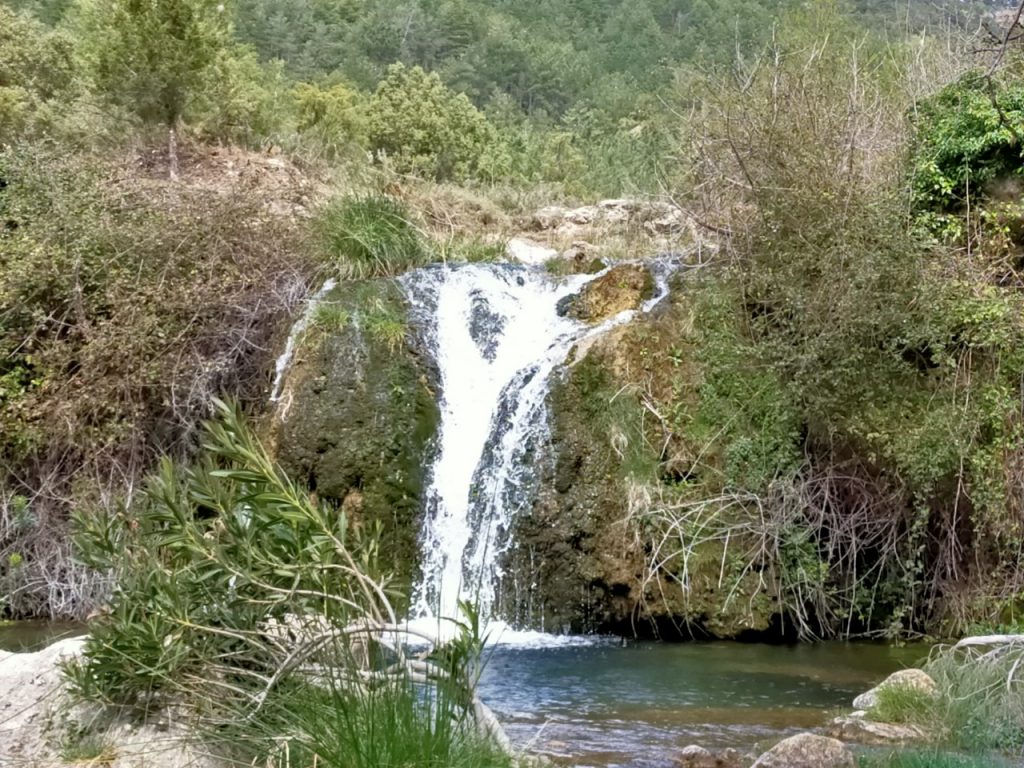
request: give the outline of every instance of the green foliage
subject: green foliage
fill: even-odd
[[[72,45],[70,38],[62,33],[50,31],[26,13],[18,13],[0,4],[0,146],[12,141],[18,136],[39,130],[51,119],[60,102],[69,98],[73,79]]]
[[[124,704],[142,704],[161,691],[200,683],[205,666],[233,652],[244,655],[245,636],[273,617],[280,619],[288,610],[301,615],[312,612],[337,621],[373,608],[376,596],[364,592],[363,573],[372,571],[373,541],[361,542],[350,535],[345,514],[316,504],[272,463],[236,409],[218,402],[218,420],[206,425],[201,462],[185,468],[165,459],[149,482],[144,502],[137,508],[103,514],[84,512],[75,514],[75,541],[84,563],[110,573],[116,586],[109,611],[91,624],[83,661],[67,668],[79,696]]]
[[[397,199],[386,197],[338,197],[323,206],[318,213],[314,226],[321,249],[341,276],[355,278],[392,276],[424,263],[429,255],[421,236],[404,206]]]
[[[191,102],[204,88],[209,87],[219,61],[231,41],[231,22],[224,4],[216,0],[79,0],[74,10],[73,27],[79,42],[77,50],[84,71],[98,91],[111,101],[123,106],[144,120],[175,127]]]
[[[1024,130],[1024,85],[1013,77],[990,81],[980,72],[972,71],[918,104],[914,114],[915,130],[911,174],[915,205],[931,226],[955,226],[955,219],[947,215],[958,211],[966,203],[969,194],[977,201],[983,197],[991,182],[1019,176],[1021,167],[1021,134]]]
[[[933,720],[937,702],[934,694],[912,685],[889,684],[880,686],[877,692],[877,703],[868,713],[869,718],[879,722],[895,723],[928,724]]]
[[[321,146],[328,157],[335,157],[343,154],[353,147],[368,145],[366,99],[358,90],[341,83],[325,86],[302,83],[296,86],[294,95],[298,118],[298,130],[301,135],[308,136]]]
[[[143,707],[167,692],[192,709],[199,735],[207,735],[222,756],[247,764],[284,754],[297,764],[317,763],[358,768],[386,768],[397,765],[504,767],[511,763],[477,728],[472,700],[483,643],[477,614],[467,607],[451,641],[416,659],[412,671],[401,663],[401,649],[392,642],[373,643],[382,627],[393,633],[397,620],[386,595],[387,579],[375,576],[376,540],[351,529],[345,512],[318,503],[274,465],[236,408],[217,401],[217,420],[206,424],[200,459],[189,467],[165,460],[150,479],[143,504],[108,515],[76,514],[76,540],[82,560],[113,575],[115,588],[109,609],[91,624],[82,659],[64,666],[74,694],[88,700]]]
[[[1000,757],[980,755],[966,755],[948,752],[937,749],[917,748],[919,749],[903,749],[893,752],[873,751],[858,755],[858,765],[862,768],[1008,768],[1009,763]]]
[[[494,129],[466,97],[447,88],[436,73],[428,73],[419,67],[407,68],[399,63],[388,68],[387,75],[377,88],[370,102],[368,116],[368,133],[372,150],[390,161],[398,171],[419,173],[439,180],[472,176],[491,178],[501,175],[507,166],[507,159]]]

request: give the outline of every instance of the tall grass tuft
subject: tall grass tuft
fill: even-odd
[[[1001,758],[983,755],[966,755],[947,752],[935,749],[911,749],[887,753],[879,751],[870,752],[860,756],[858,762],[859,768],[1009,768],[1010,763]]]
[[[1020,752],[1024,745],[1024,648],[1017,643],[989,648],[940,648],[935,651],[923,669],[934,679],[940,692],[934,713],[934,721],[944,729],[950,743],[967,750],[982,750],[991,749]]]
[[[315,224],[315,230],[320,246],[332,261],[342,277],[358,279],[373,277],[392,276],[429,261],[429,251],[420,233],[403,205],[393,198],[380,196],[334,198],[319,211]]]

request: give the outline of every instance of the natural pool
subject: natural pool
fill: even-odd
[[[897,647],[872,643],[825,643],[788,646],[723,642],[661,644],[579,639],[565,644],[545,642],[542,635],[538,644],[494,646],[488,650],[480,687],[481,697],[494,709],[514,741],[576,766],[651,768],[668,765],[681,748],[693,742],[709,748],[733,747],[752,752],[787,735],[825,724],[834,712],[848,709],[853,698],[897,669],[915,664],[928,652],[924,646]],[[83,633],[82,625],[36,622],[0,625],[0,650],[33,652],[58,639]]]
[[[575,766],[671,766],[672,756],[687,744],[752,750],[799,731],[824,725],[836,710],[849,710],[852,699],[897,669],[915,664],[927,652],[923,646],[896,647],[871,643],[824,643],[787,646],[722,642],[676,644],[640,643],[622,647],[613,643],[584,646],[524,648],[500,645],[491,652],[481,680],[481,697],[492,706],[517,744],[527,744],[552,755],[563,755]]]

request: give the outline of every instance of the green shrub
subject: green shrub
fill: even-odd
[[[914,134],[911,176],[915,205],[923,213],[931,213],[933,223],[954,221],[940,215],[954,212],[965,203],[969,191],[976,200],[983,198],[987,183],[1004,178],[1020,176],[1022,164],[1021,135],[1024,131],[1024,85],[1013,79],[991,82],[980,72],[972,71],[917,105],[914,116]]]
[[[388,160],[397,171],[421,174],[436,180],[474,178],[493,179],[507,172],[508,158],[494,128],[466,97],[447,88],[436,73],[428,73],[419,67],[406,68],[403,64],[393,64],[379,85],[370,102],[368,122],[369,139],[372,150]]]
[[[981,755],[965,755],[947,752],[936,749],[910,749],[886,753],[874,751],[859,756],[858,761],[859,768],[1009,768],[1009,763],[1001,758]]]
[[[217,402],[218,419],[206,425],[201,458],[189,467],[165,461],[149,482],[143,505],[104,515],[81,513],[76,516],[76,541],[82,561],[111,573],[115,586],[108,609],[91,623],[82,658],[65,665],[64,672],[78,698],[149,709],[172,697],[191,711],[197,731],[220,752],[246,766],[286,752],[295,765],[319,764],[357,768],[393,768],[400,765],[484,767],[510,765],[500,746],[483,733],[474,693],[484,641],[477,613],[466,605],[451,639],[410,660],[405,651],[386,576],[376,575],[377,539],[351,530],[345,513],[317,502],[274,465],[236,408]]]
[[[395,199],[386,197],[358,197],[354,198],[337,198],[324,206],[319,212],[314,225],[321,248],[341,276],[357,279],[382,276],[392,276],[425,263],[429,258],[429,253],[418,229],[412,222],[405,207]]]

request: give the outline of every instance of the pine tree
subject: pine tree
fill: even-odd
[[[186,108],[197,92],[208,84],[218,58],[231,42],[231,20],[221,0],[78,0],[76,19],[81,42],[79,49],[83,66],[97,90],[115,103],[125,107],[146,122],[163,124],[169,131],[169,160],[171,178],[177,177],[176,135]]]

